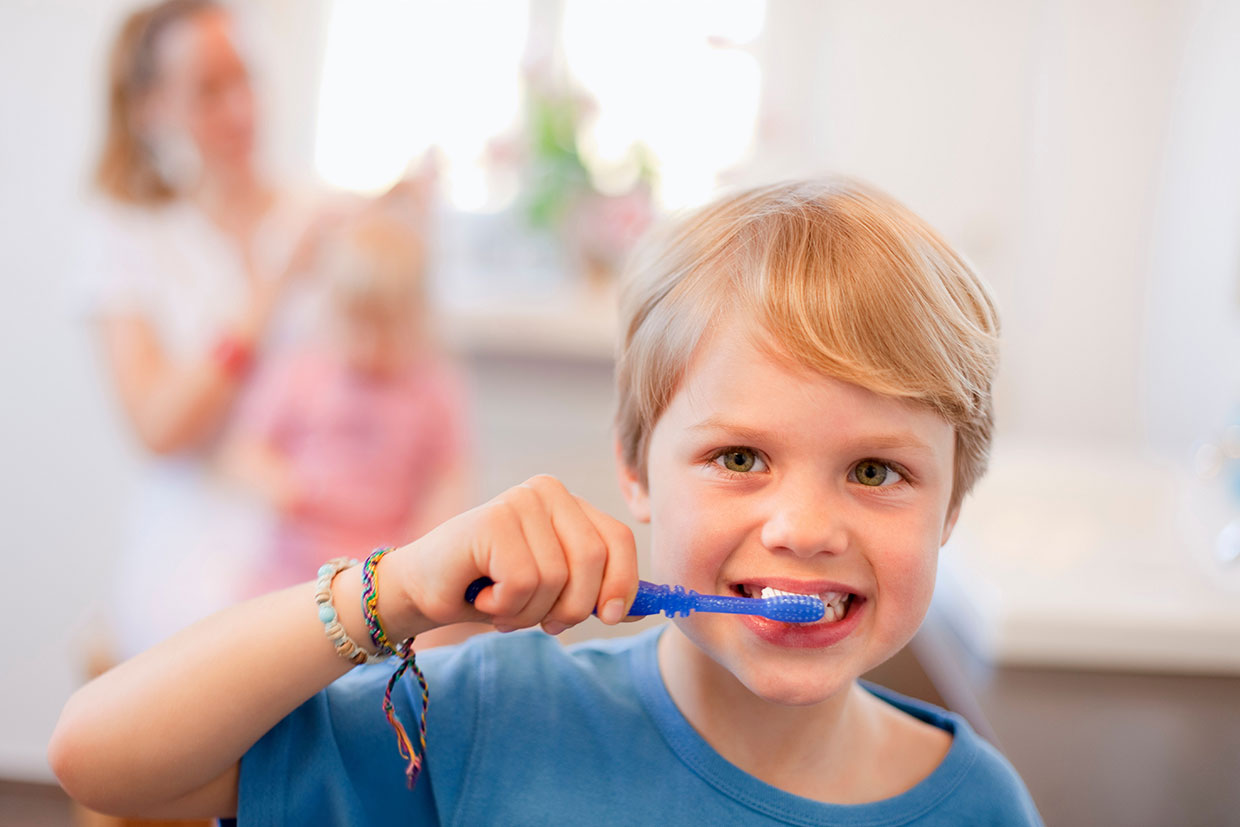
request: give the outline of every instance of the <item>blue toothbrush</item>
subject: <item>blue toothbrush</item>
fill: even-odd
[[[630,617],[652,615],[663,611],[668,617],[687,616],[694,611],[705,612],[757,615],[776,621],[791,623],[811,623],[823,619],[825,608],[820,598],[810,595],[783,594],[767,598],[752,598],[736,596],[704,595],[680,586],[659,585],[639,580],[639,587],[636,598],[628,613]],[[471,583],[465,594],[466,601],[472,604],[481,590],[494,583],[489,577],[481,577]]]

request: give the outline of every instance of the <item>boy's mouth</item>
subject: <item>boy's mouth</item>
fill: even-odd
[[[820,623],[830,623],[837,622],[846,616],[850,607],[855,602],[859,603],[864,599],[850,591],[832,590],[816,592],[806,590],[796,591],[785,590],[755,582],[733,584],[731,588],[737,595],[750,598],[769,598],[784,595],[812,595],[822,600],[824,607],[824,615]]]

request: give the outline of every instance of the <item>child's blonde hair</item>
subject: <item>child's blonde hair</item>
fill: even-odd
[[[343,226],[325,245],[320,267],[331,297],[338,306],[389,310],[397,308],[420,310],[424,296],[425,251],[420,236],[408,223],[380,212],[365,213]]]
[[[813,370],[882,394],[926,404],[954,427],[956,436],[952,507],[956,508],[985,470],[993,426],[992,382],[997,365],[998,314],[988,289],[969,264],[923,221],[887,195],[845,180],[784,183],[743,192],[696,211],[647,244],[628,271],[621,298],[622,339],[617,364],[617,432],[623,460],[644,483],[649,434],[673,396],[697,346],[720,315],[743,310],[766,332],[781,355]]]

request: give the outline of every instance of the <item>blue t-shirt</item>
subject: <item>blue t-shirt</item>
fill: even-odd
[[[426,764],[414,790],[407,789],[402,759],[380,704],[393,665],[359,667],[292,712],[248,751],[241,762],[239,824],[388,824],[513,825],[650,823],[665,825],[1040,825],[1031,797],[1008,762],[958,716],[874,686],[865,687],[881,699],[954,735],[951,748],[938,768],[915,787],[897,797],[861,805],[829,805],[787,793],[746,774],[715,752],[683,717],[665,689],[655,658],[659,627],[632,637],[598,641],[566,648],[540,631],[476,637],[459,646],[428,650],[417,658],[430,686]],[[404,722],[413,722],[421,701],[410,679],[393,696]]]

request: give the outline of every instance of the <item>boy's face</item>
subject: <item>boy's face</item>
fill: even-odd
[[[696,614],[675,623],[693,644],[674,665],[706,680],[726,679],[725,669],[757,696],[782,704],[808,704],[826,700],[899,650],[917,630],[931,599],[938,551],[955,521],[949,510],[953,479],[954,429],[932,411],[792,366],[757,347],[744,325],[724,326],[698,349],[682,383],[651,434],[647,459],[648,485],[641,485],[625,470],[626,494],[637,518],[650,521],[655,578],[706,593],[757,596],[764,586],[805,594],[850,593],[841,619],[813,624],[785,624],[747,616]]]

